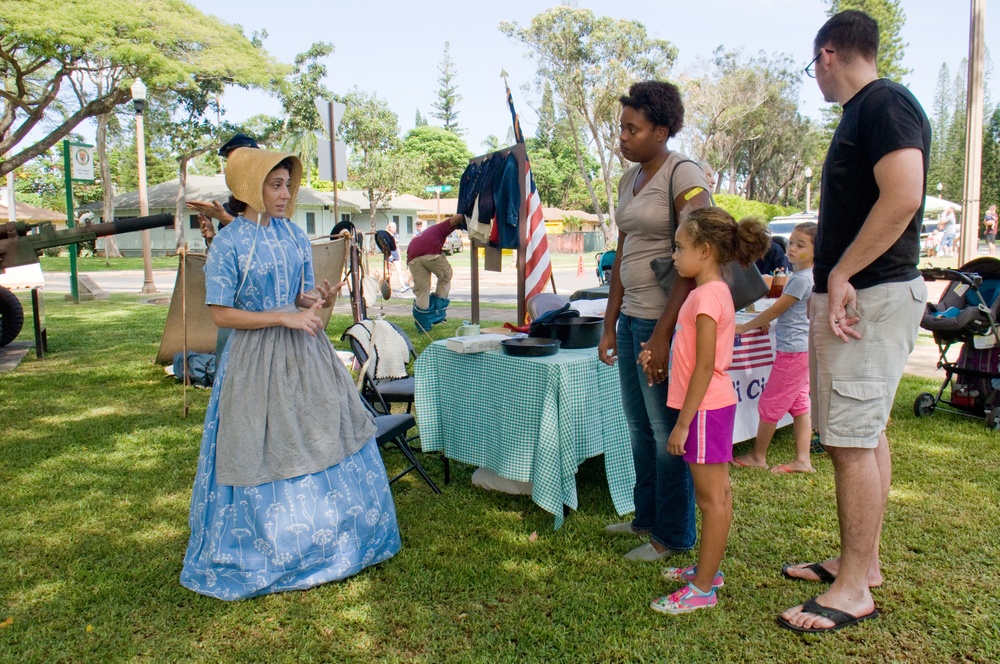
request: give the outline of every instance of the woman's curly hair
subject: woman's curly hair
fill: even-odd
[[[645,81],[634,84],[630,87],[627,95],[621,96],[619,100],[621,104],[643,112],[646,118],[655,125],[669,128],[670,139],[682,130],[684,118],[684,107],[679,90],[676,86],[670,83],[661,81]]]

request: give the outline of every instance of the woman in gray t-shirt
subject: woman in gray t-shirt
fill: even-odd
[[[711,205],[703,168],[667,148],[667,141],[683,127],[684,107],[676,86],[654,80],[631,85],[628,95],[621,97],[620,144],[622,156],[636,164],[621,177],[616,220],[619,229],[618,248],[612,271],[604,332],[598,349],[600,359],[607,364],[618,364],[623,406],[628,424],[636,474],[634,493],[635,516],[631,522],[607,525],[608,532],[649,536],[649,541],[624,554],[628,560],[656,561],[694,546],[696,533],[693,487],[687,464],[667,452],[667,442],[674,423],[666,408],[669,346],[680,307],[694,283],[678,278],[673,292],[669,296],[662,291],[649,264],[652,259],[671,255],[675,214]],[[637,363],[638,354],[645,348],[652,356],[644,371]],[[672,180],[674,200],[669,200]]]

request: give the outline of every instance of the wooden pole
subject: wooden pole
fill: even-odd
[[[334,214],[334,226],[340,223],[339,210],[339,202],[337,178],[337,168],[336,151],[335,128],[334,107],[332,102],[328,102],[328,109],[330,132],[331,170],[332,171],[331,178],[333,184]]]
[[[985,0],[971,0],[970,33],[968,76],[967,132],[965,162],[965,184],[963,198],[962,222],[960,230],[960,242],[959,263],[964,264],[973,259],[978,253],[978,229],[980,209],[984,98],[984,67],[985,43],[984,38]]]
[[[526,146],[522,143],[518,143],[510,149],[517,159],[520,188],[519,215],[518,226],[519,246],[516,253],[517,265],[517,296],[518,300],[517,323],[521,327],[527,323],[526,296],[526,251],[528,246],[529,238],[528,201],[530,192],[526,191],[527,169]]]
[[[183,406],[182,417],[187,418],[189,411],[187,392],[189,371],[188,360],[188,347],[187,334],[188,330],[186,312],[186,270],[187,244],[186,241],[180,250],[180,266],[181,300],[182,326],[183,333],[182,344],[183,363],[182,366],[183,375],[182,379],[183,387]]]

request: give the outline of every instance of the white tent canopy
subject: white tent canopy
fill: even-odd
[[[956,212],[962,209],[961,205],[947,200],[928,195],[925,198],[924,215],[933,215],[942,213],[947,207],[952,207]]]

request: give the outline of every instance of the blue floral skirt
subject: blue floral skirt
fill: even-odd
[[[366,567],[388,559],[400,550],[401,544],[392,497],[376,442],[372,440],[356,453],[326,471],[253,487],[220,486],[211,481],[196,480],[190,515],[191,534],[181,574],[181,584],[194,591],[221,599],[236,600],[273,592],[303,589],[352,576]]]

